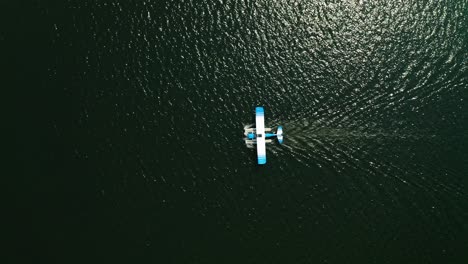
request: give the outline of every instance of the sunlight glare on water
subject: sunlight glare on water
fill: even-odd
[[[350,1],[194,1],[67,1],[56,7],[43,7],[40,14],[53,17],[51,47],[58,52],[47,60],[49,75],[43,83],[63,92],[74,104],[73,115],[53,125],[63,134],[79,142],[73,146],[74,159],[87,164],[96,175],[92,182],[98,190],[100,202],[93,205],[108,233],[98,241],[108,246],[104,253],[128,260],[156,260],[163,263],[390,263],[460,263],[467,258],[468,212],[467,202],[468,56],[467,1]],[[242,128],[253,123],[255,106],[265,106],[266,127],[284,126],[284,144],[273,142],[267,146],[267,165],[256,166],[255,150],[245,147]]]

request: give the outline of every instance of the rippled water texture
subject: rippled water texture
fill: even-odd
[[[48,20],[54,55],[48,61],[48,76],[44,83],[63,92],[73,108],[66,127],[60,120],[54,123],[59,135],[66,135],[73,142],[66,146],[87,169],[97,202],[90,203],[93,217],[82,226],[95,241],[94,257],[172,263],[467,263],[468,259],[468,137],[468,4],[466,0],[432,1],[199,1],[179,0],[172,1],[70,1],[54,7],[39,3],[41,12]],[[242,139],[243,127],[251,123],[256,105],[265,106],[267,126],[284,125],[284,145],[273,143],[267,147],[267,164],[261,168],[256,165],[255,151],[246,147]]]

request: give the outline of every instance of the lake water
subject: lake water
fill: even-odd
[[[230,1],[127,1],[65,1],[59,4],[36,2],[20,15],[14,29],[20,55],[15,55],[18,86],[36,87],[27,101],[36,107],[27,108],[23,114],[32,114],[35,120],[23,126],[21,156],[24,171],[32,175],[34,246],[32,259],[56,260],[60,262],[191,263],[468,263],[468,2],[464,0],[434,1]],[[267,127],[284,126],[284,144],[271,143],[267,147],[267,165],[257,166],[255,150],[246,147],[242,138],[244,126],[253,123],[255,106],[264,106]]]

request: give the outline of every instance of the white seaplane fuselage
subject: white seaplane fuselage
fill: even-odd
[[[276,137],[279,143],[282,143],[283,139],[282,135],[283,131],[281,126],[279,126],[276,133],[265,133],[273,130],[270,128],[265,128],[264,123],[264,111],[263,107],[256,107],[256,118],[255,128],[247,127],[244,128],[245,142],[248,147],[253,148],[255,143],[257,148],[257,156],[258,164],[266,164],[266,143],[272,142],[272,138]]]

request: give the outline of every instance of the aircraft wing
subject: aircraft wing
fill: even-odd
[[[258,164],[265,164],[266,162],[266,151],[265,136],[264,115],[264,111],[263,107],[256,107],[256,130],[257,152]]]

